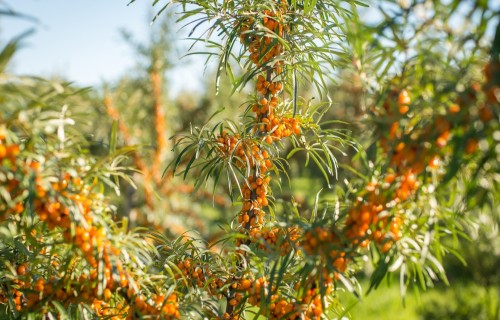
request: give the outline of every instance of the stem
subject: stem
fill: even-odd
[[[146,204],[149,209],[153,209],[153,192],[150,185],[151,177],[151,173],[145,164],[142,158],[137,151],[134,151],[133,154],[134,163],[144,175],[144,186],[145,200]],[[130,133],[128,128],[124,122],[121,118],[117,109],[113,106],[111,97],[107,95],[104,100],[104,105],[108,114],[112,119],[118,123],[118,127],[123,136],[126,145],[129,146],[133,145]]]
[[[162,79],[160,74],[155,67],[151,73],[151,80],[153,92],[153,98],[154,102],[153,106],[155,127],[156,137],[156,147],[155,152],[153,158],[153,162],[151,170],[154,181],[157,186],[161,186],[161,176],[160,167],[163,156],[167,145],[167,141],[165,136],[166,128],[165,115],[161,100]]]

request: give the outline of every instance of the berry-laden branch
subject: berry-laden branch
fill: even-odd
[[[89,310],[99,317],[112,317],[116,319],[131,319],[147,315],[169,319],[180,319],[176,292],[167,292],[159,286],[152,288],[139,277],[144,271],[135,270],[134,264],[149,264],[141,250],[152,250],[151,246],[137,234],[117,234],[114,223],[108,220],[110,214],[101,194],[94,191],[95,186],[85,182],[76,172],[85,177],[86,166],[71,169],[72,173],[66,172],[56,180],[48,180],[44,173],[51,172],[54,168],[50,167],[51,159],[43,163],[28,155],[26,144],[8,143],[5,136],[0,135],[0,161],[3,165],[0,171],[2,175],[9,176],[8,186],[1,185],[2,192],[8,192],[8,198],[2,197],[0,204],[0,222],[12,223],[31,231],[20,238],[27,246],[21,256],[28,255],[27,261],[21,264],[20,257],[2,263],[2,270],[6,265],[13,269],[13,274],[3,280],[0,289],[0,304],[11,304],[15,315],[25,314],[42,310],[46,314],[51,314],[55,305],[60,311],[83,302]],[[16,249],[7,244],[1,246],[1,254],[5,255]],[[37,149],[36,158],[40,159],[43,150]],[[30,213],[35,220],[35,224],[26,219]],[[28,189],[31,194],[27,197]]]
[[[223,294],[226,298],[226,307],[222,319],[239,319],[247,308],[247,304],[258,308],[260,313],[270,319],[320,319],[325,309],[325,297],[332,291],[334,276],[324,268],[318,269],[304,262],[297,253],[300,249],[298,240],[303,230],[297,226],[278,228],[276,218],[270,218],[268,212],[272,206],[272,173],[280,174],[284,170],[278,155],[287,137],[299,149],[306,151],[323,172],[327,171],[333,174],[336,161],[330,148],[335,149],[330,142],[335,141],[343,142],[334,131],[324,130],[322,125],[314,122],[315,114],[297,112],[297,87],[291,84],[292,74],[302,70],[299,58],[293,55],[292,49],[299,50],[297,35],[289,35],[291,21],[297,17],[304,15],[303,8],[295,7],[284,1],[272,1],[260,5],[258,10],[242,7],[230,20],[242,47],[246,51],[250,73],[256,83],[255,88],[256,93],[243,117],[246,122],[239,125],[228,121],[226,127],[221,124],[219,134],[213,134],[218,129],[204,127],[177,140],[177,146],[185,145],[174,164],[173,172],[184,157],[191,160],[184,171],[184,176],[193,168],[201,168],[203,178],[226,169],[229,179],[237,183],[242,205],[237,217],[236,251],[238,262],[224,282]],[[265,271],[259,276],[249,270],[253,264],[252,255],[246,247],[264,251],[276,251],[283,257],[292,257],[290,261],[303,265],[304,275],[294,281],[293,293],[281,291],[281,282]],[[329,270],[334,269],[343,273],[346,269],[345,253],[338,251],[340,242],[330,251],[326,251],[330,265]],[[304,249],[313,257],[318,254],[316,239],[312,231],[308,234]],[[291,88],[293,101],[285,101],[284,96],[287,82]],[[311,133],[314,141],[308,141],[307,133]],[[327,234],[322,240],[326,241],[331,236]],[[323,114],[318,111],[318,119]]]
[[[293,134],[300,134],[299,120],[295,118],[285,118],[275,112],[280,103],[279,95],[283,88],[281,81],[283,61],[278,60],[274,63],[266,66],[266,63],[275,59],[284,51],[283,45],[273,40],[276,36],[282,38],[284,34],[283,15],[288,9],[288,4],[284,1],[276,3],[274,10],[262,10],[263,26],[269,31],[262,35],[245,33],[250,30],[255,30],[256,22],[253,18],[248,18],[243,24],[240,30],[240,40],[250,53],[249,58],[255,65],[257,70],[263,70],[257,79],[256,89],[260,96],[257,103],[252,106],[252,110],[255,114],[253,127],[254,139],[250,144],[245,141],[238,141],[238,136],[229,136],[225,133],[218,139],[223,148],[223,155],[235,154],[248,159],[237,163],[244,172],[251,172],[242,183],[243,206],[238,217],[239,231],[247,236],[246,240],[238,239],[236,246],[247,245],[260,239],[263,231],[269,235],[263,228],[265,221],[265,207],[269,206],[268,193],[269,185],[271,178],[268,171],[273,165],[269,154],[262,145],[266,144],[271,145]],[[242,294],[236,290],[231,290],[224,316],[225,319],[238,319],[239,310],[235,306],[241,305]],[[270,311],[270,317],[280,319],[283,315],[293,313],[295,307],[275,294],[271,299],[271,304],[282,306]],[[238,284],[244,290],[249,291],[253,289],[257,296],[250,295],[249,303],[256,306],[261,304],[260,290],[267,290],[266,278],[259,278],[256,283],[260,287],[250,288],[247,278],[244,283]]]

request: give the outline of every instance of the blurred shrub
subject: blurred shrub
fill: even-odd
[[[431,320],[468,320],[472,319],[483,320],[493,320],[498,319],[499,293],[498,288],[486,288],[473,283],[471,284],[461,284],[455,285],[451,288],[440,290],[429,295],[424,296],[423,300],[418,309],[418,312],[422,319]]]

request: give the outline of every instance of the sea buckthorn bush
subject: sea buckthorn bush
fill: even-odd
[[[90,155],[86,139],[67,127],[74,126],[78,108],[64,107],[59,111],[59,102],[79,93],[68,85],[47,83],[33,79],[27,84],[9,76],[9,85],[15,85],[15,100],[8,93],[2,95],[5,107],[2,111],[0,144],[1,178],[1,266],[2,273],[0,296],[2,318],[49,317],[89,318],[97,316],[117,319],[126,318],[130,319],[148,315],[165,318],[179,318],[178,295],[164,285],[168,281],[153,265],[155,248],[143,232],[128,230],[126,221],[114,221],[114,208],[101,190],[114,187],[113,177],[127,177],[127,168],[122,165],[126,153],[122,150],[110,150],[109,156],[99,160]],[[33,106],[33,97],[22,92],[51,92]],[[149,277],[157,277],[157,281],[151,283]]]
[[[109,145],[99,144],[88,132],[90,114],[81,111],[90,102],[89,92],[65,83],[13,76],[4,69],[20,40],[7,43],[0,56],[0,204],[0,318],[167,319],[329,319],[349,316],[338,291],[347,291],[358,297],[364,290],[356,279],[366,266],[371,269],[368,292],[393,275],[399,279],[402,295],[408,287],[427,287],[447,280],[441,257],[460,252],[446,241],[462,235],[481,215],[498,213],[499,201],[500,32],[494,9],[485,4],[400,2],[378,1],[371,7],[360,1],[307,0],[221,1],[216,2],[183,0],[164,3],[159,15],[170,6],[181,13],[179,20],[194,26],[191,35],[196,43],[208,43],[209,57],[216,57],[216,81],[225,74],[232,83],[231,91],[248,93],[247,100],[238,108],[239,118],[229,120],[216,113],[205,123],[194,123],[189,132],[176,133],[169,142],[161,92],[162,70],[154,56],[147,74],[152,110],[154,143],[152,161],[145,161],[133,144],[122,110],[115,105],[124,99],[107,91],[100,101],[103,110],[115,124],[109,130]],[[159,225],[166,210],[161,201],[185,187],[200,192],[208,184],[216,196],[231,198],[226,221],[210,222],[209,217],[197,216],[205,223],[217,224],[221,232],[211,238],[197,237]],[[143,214],[134,224],[147,227],[133,228],[114,201],[122,196],[123,185],[136,186],[134,171],[142,171]],[[284,192],[300,173],[314,175],[317,188],[311,201],[299,201]],[[455,32],[447,23],[453,18],[473,25],[474,31]],[[362,23],[362,15],[382,15],[372,23]],[[167,144],[174,146],[174,155],[165,156]],[[119,133],[124,142],[122,149],[117,142]],[[344,87],[348,98],[338,93]]]

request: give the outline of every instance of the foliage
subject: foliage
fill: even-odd
[[[121,184],[121,191],[127,196],[114,198],[119,204],[119,214],[129,218],[131,225],[149,226],[159,230],[163,230],[176,237],[193,229],[197,230],[199,234],[189,233],[194,236],[209,238],[216,228],[206,222],[210,211],[214,213],[210,215],[212,219],[221,214],[230,205],[227,197],[223,193],[213,198],[211,193],[201,190],[194,195],[199,199],[194,206],[190,200],[193,189],[192,185],[176,180],[170,179],[170,175],[163,178],[164,163],[172,159],[170,136],[175,132],[188,129],[191,121],[204,121],[218,107],[213,99],[207,96],[194,97],[191,101],[186,99],[194,96],[179,95],[178,101],[169,101],[169,82],[166,74],[171,68],[173,46],[172,19],[168,16],[155,24],[151,31],[152,35],[147,43],[141,43],[134,39],[131,32],[123,32],[125,39],[137,54],[138,62],[134,69],[115,83],[105,84],[102,93],[96,94],[92,115],[96,119],[92,124],[93,139],[108,143],[108,132],[110,127],[116,126],[117,145],[121,147],[134,148],[129,164],[140,170],[132,176],[137,189],[128,184]],[[184,219],[187,215],[191,219]]]
[[[430,300],[427,297],[418,310],[423,319],[470,319],[498,319],[500,309],[498,295],[496,289],[482,287],[474,284],[471,284],[466,286],[458,285],[452,289],[443,290],[441,299]]]
[[[467,234],[475,235],[472,226],[486,215],[494,222],[499,208],[499,100],[500,92],[499,31],[491,47],[488,34],[498,13],[486,3],[469,1],[435,2],[376,1],[369,9],[359,1],[310,0],[298,1],[174,1],[163,4],[156,0],[161,15],[170,5],[181,11],[180,20],[188,24],[195,44],[208,43],[208,57],[217,59],[216,84],[221,89],[220,79],[229,79],[232,92],[249,92],[238,111],[208,113],[205,109],[194,118],[168,107],[164,76],[169,67],[169,38],[154,35],[149,45],[134,44],[143,59],[142,72],[104,88],[103,95],[62,82],[11,75],[4,71],[20,40],[12,40],[0,52],[0,183],[0,316],[15,318],[118,318],[311,319],[342,317],[350,312],[338,293],[344,289],[358,298],[363,290],[356,277],[367,264],[372,270],[368,293],[396,273],[403,296],[409,286],[425,288],[440,280],[448,282],[441,260],[448,253],[460,256],[452,241]],[[298,172],[324,178],[326,190],[314,190],[310,207],[284,192],[296,182]],[[236,209],[225,210],[214,223],[203,207],[188,199],[192,192],[200,198],[227,201],[226,194]],[[185,214],[173,203],[182,201],[192,219],[186,228],[208,227],[195,237],[173,228],[176,218]],[[456,21],[470,25],[462,34],[449,26]],[[369,23],[361,22],[367,13],[381,17]],[[171,28],[167,19],[155,33]],[[345,88],[348,96],[328,92]],[[157,229],[133,228],[128,223]],[[169,154],[167,146],[174,146],[175,154]],[[295,168],[311,164],[309,171]],[[169,143],[166,133],[175,134]]]

